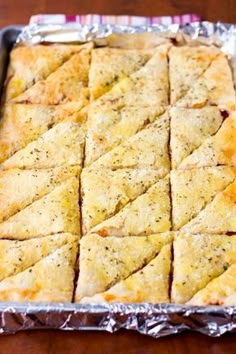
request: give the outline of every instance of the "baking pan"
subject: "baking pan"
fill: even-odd
[[[18,331],[32,329],[89,330],[103,330],[114,332],[121,328],[132,330],[155,337],[159,337],[188,330],[194,330],[212,336],[219,336],[227,332],[236,331],[236,307],[223,307],[215,306],[199,307],[170,304],[150,304],[146,303],[136,304],[72,304],[59,303],[55,304],[37,303],[8,303],[0,302],[0,333],[14,333]],[[36,27],[24,29],[20,37],[21,41],[37,38],[40,42],[40,32],[42,41],[53,42],[52,38],[60,38],[60,30],[63,35],[63,43],[70,32],[76,33],[76,40],[86,41],[88,39],[104,38],[112,33],[136,32],[134,27],[119,28],[118,26],[111,27],[106,25],[91,27],[78,28],[78,23],[76,28],[70,25],[66,29],[62,26]],[[200,23],[196,24],[169,28],[161,26],[144,27],[136,30],[139,31],[154,31],[172,34],[181,30],[185,37],[198,39],[211,44],[214,40],[213,35],[218,34],[217,40],[222,41],[222,46],[229,46],[224,38],[229,38],[234,44],[235,27],[222,24]],[[12,26],[1,29],[0,34],[0,89],[2,93],[10,51],[22,30],[22,26]]]

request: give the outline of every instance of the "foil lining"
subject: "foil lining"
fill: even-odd
[[[236,307],[209,306],[205,307],[186,306],[171,304],[158,304],[154,305],[146,303],[138,304],[70,304],[60,303],[56,304],[30,303],[0,303],[0,333],[4,334],[17,332],[22,330],[39,329],[84,330],[104,330],[110,332],[114,332],[122,328],[133,330],[156,338],[189,330],[193,330],[214,337],[219,336],[227,332],[236,332]],[[191,44],[202,44],[209,45],[214,44],[221,48],[228,56],[231,61],[233,71],[236,72],[236,25],[225,24],[221,23],[196,22],[184,25],[173,24],[168,26],[157,25],[138,27],[111,25],[103,25],[83,26],[78,24],[52,25],[33,25],[25,27],[17,39],[17,43],[32,45],[39,43],[61,42],[60,43],[95,41],[97,45],[107,45],[111,36],[127,33],[127,34],[147,32],[155,32],[157,36]]]

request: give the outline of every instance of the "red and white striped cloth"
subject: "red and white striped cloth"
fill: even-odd
[[[56,24],[75,23],[79,23],[83,25],[104,24],[113,24],[124,25],[139,26],[157,24],[162,24],[166,25],[175,24],[183,24],[193,22],[200,21],[200,17],[195,14],[187,14],[176,16],[145,17],[135,16],[108,16],[92,14],[84,15],[70,15],[57,14],[53,15],[47,14],[42,15],[35,15],[30,18],[30,24]]]

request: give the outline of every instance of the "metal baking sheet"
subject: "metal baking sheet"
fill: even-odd
[[[135,330],[143,334],[155,337],[159,337],[189,330],[200,332],[209,336],[219,336],[227,332],[236,332],[236,306],[225,307],[215,306],[199,307],[170,304],[158,304],[154,305],[146,303],[140,304],[101,304],[27,303],[2,303],[0,305],[0,334],[15,333],[22,330],[41,329],[84,330],[104,330],[110,332],[114,332],[122,328],[130,330]],[[30,44],[46,42],[63,42],[95,40],[100,44],[106,44],[109,36],[114,34],[150,31],[158,32],[165,37],[178,39],[180,41],[202,42],[208,45],[213,43],[221,47],[223,51],[227,53],[233,64],[236,56],[236,26],[224,24],[215,24],[205,22],[179,26],[181,25],[142,27],[141,28],[105,25],[87,26],[70,25],[60,26],[55,25],[49,26],[42,26],[34,25],[26,28],[21,32],[22,26],[13,26],[4,28],[0,33],[0,88],[3,88],[10,51],[15,42],[21,43],[26,41]]]

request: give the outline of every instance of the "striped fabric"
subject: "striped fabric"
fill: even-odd
[[[108,16],[92,14],[86,15],[64,15],[60,14],[50,15],[47,14],[43,15],[36,15],[32,16],[30,20],[30,24],[56,24],[75,23],[79,23],[83,25],[104,24],[111,24],[126,25],[137,26],[157,24],[162,24],[166,25],[173,24],[184,24],[186,23],[200,21],[200,17],[195,14],[188,14],[176,16],[145,17],[133,16]]]

